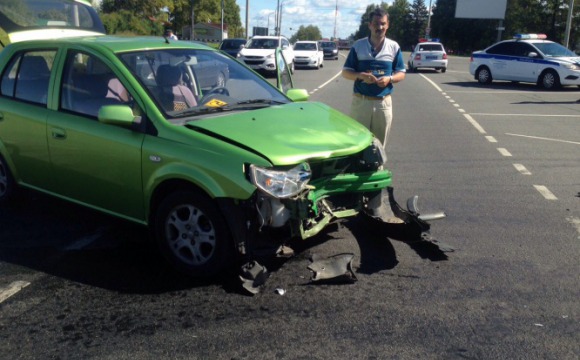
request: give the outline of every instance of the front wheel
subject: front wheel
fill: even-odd
[[[226,224],[215,204],[209,197],[194,191],[181,191],[168,195],[161,203],[155,216],[155,237],[161,251],[170,264],[179,271],[193,277],[209,277],[217,275],[231,265],[231,257],[233,253],[232,241]]]
[[[553,70],[549,69],[540,75],[540,77],[538,83],[539,86],[547,90],[551,90],[559,88],[561,85],[559,76],[557,72]]]
[[[16,186],[12,175],[8,166],[6,162],[2,156],[0,156],[0,203],[4,203],[10,200],[13,195],[15,191]]]

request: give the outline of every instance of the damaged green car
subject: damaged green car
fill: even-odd
[[[27,16],[21,16],[5,2],[0,6],[2,25],[12,41],[0,53],[0,203],[8,200],[19,186],[37,190],[150,227],[163,255],[177,269],[191,276],[210,276],[240,263],[238,259],[252,255],[254,238],[265,235],[280,238],[311,238],[337,219],[354,216],[372,207],[372,201],[391,185],[391,173],[383,166],[385,157],[380,143],[358,122],[322,103],[308,102],[306,90],[293,89],[289,70],[278,51],[278,88],[244,65],[221,52],[200,44],[157,37],[118,37],[105,35],[96,20],[94,10],[83,1],[50,0],[45,2],[23,0],[17,3],[27,5]],[[37,4],[53,8],[49,11],[34,11]]]

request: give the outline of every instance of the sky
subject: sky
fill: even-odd
[[[342,39],[346,38],[358,30],[361,17],[369,4],[381,4],[381,0],[284,0],[278,0],[282,4],[282,34],[288,38],[295,34],[300,26],[306,27],[310,25],[317,26],[320,30],[323,38],[330,38],[335,36]],[[275,12],[278,4],[277,0],[235,0],[240,8],[240,19],[245,28],[246,16],[246,3],[249,2],[249,27],[251,36],[253,27],[269,27],[272,35],[275,24]],[[382,0],[390,5],[394,0]]]

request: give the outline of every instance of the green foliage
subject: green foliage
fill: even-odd
[[[320,30],[317,26],[310,25],[305,27],[304,26],[300,26],[300,27],[296,33],[288,40],[293,43],[299,40],[318,40],[322,39],[321,31]]]

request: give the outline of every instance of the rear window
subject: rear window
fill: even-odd
[[[423,45],[419,45],[419,51],[443,51],[443,48],[441,44],[427,44]]]
[[[104,33],[104,28],[94,8],[83,2],[71,0],[28,0],[8,1],[2,0],[0,3],[0,26],[4,32],[9,33],[20,31],[28,30],[52,28],[65,29],[81,29]]]

